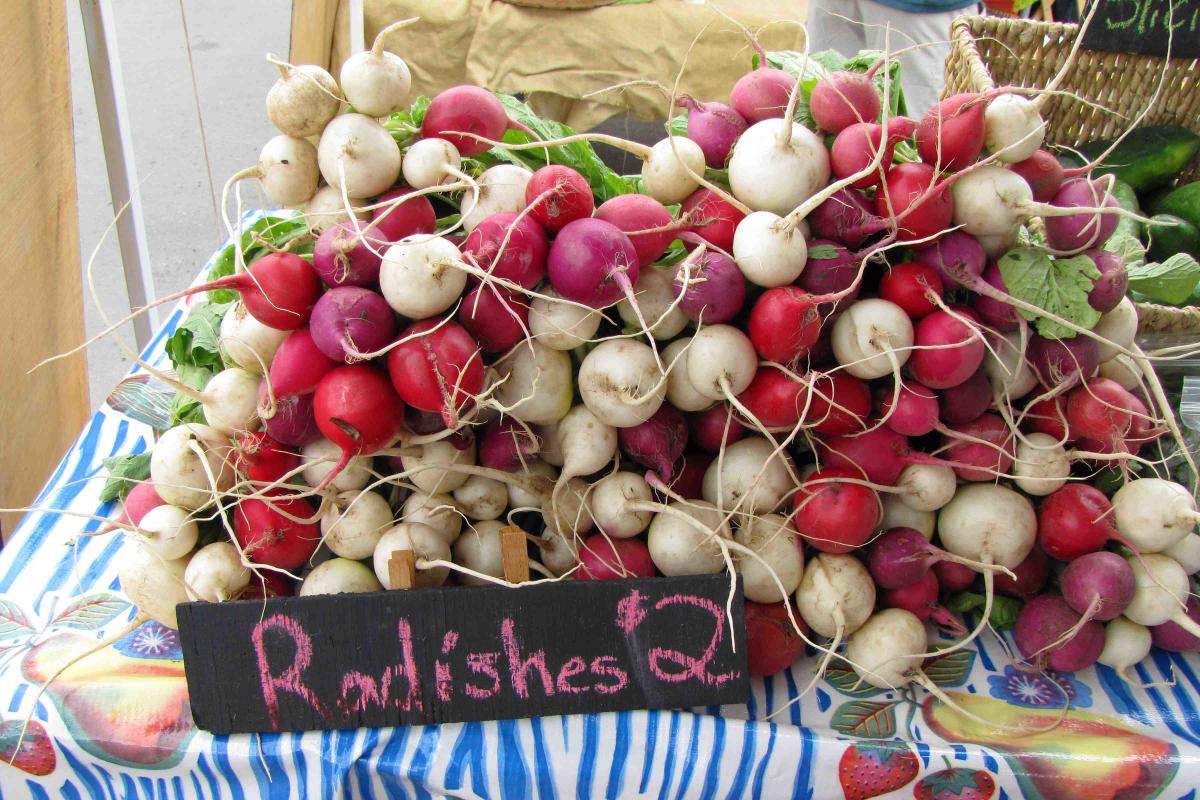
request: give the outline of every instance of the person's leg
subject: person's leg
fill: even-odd
[[[856,21],[861,19],[861,6],[873,4],[872,0],[809,0],[808,7],[807,29],[810,52],[833,49],[848,57],[867,47],[864,27]]]
[[[889,47],[893,52],[915,44],[926,45],[901,55],[902,82],[910,116],[918,117],[938,101],[944,84],[944,62],[949,53],[949,31],[952,20],[959,15],[972,13],[971,7],[950,12],[916,13],[898,10],[871,1],[863,20],[867,23],[865,36],[868,47],[880,50],[884,48],[885,27],[891,27]]]

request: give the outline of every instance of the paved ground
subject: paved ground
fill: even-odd
[[[213,211],[178,0],[114,0],[118,45],[123,71],[156,293],[164,295],[187,285],[223,237]],[[217,194],[226,177],[253,162],[262,143],[273,134],[262,104],[276,72],[263,58],[265,52],[287,55],[290,0],[184,0],[200,105]],[[113,218],[78,3],[68,0],[81,242],[84,264]],[[93,269],[101,303],[109,315],[122,316],[128,309],[118,249],[111,236],[100,250]],[[130,366],[115,342],[98,343],[88,352],[92,403],[96,406]],[[88,300],[86,320],[89,333],[101,329],[98,313]]]

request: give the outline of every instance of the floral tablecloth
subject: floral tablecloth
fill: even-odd
[[[1107,668],[1055,675],[1026,673],[1012,666],[1004,643],[988,634],[977,646],[927,663],[926,672],[961,709],[1009,728],[982,725],[920,689],[893,693],[857,686],[853,673],[834,667],[799,703],[789,704],[809,682],[817,660],[807,657],[787,673],[755,682],[745,705],[690,710],[632,712],[423,727],[273,735],[212,736],[193,726],[176,632],[151,622],[69,668],[39,694],[39,689],[67,660],[127,625],[136,611],[120,593],[114,562],[124,543],[119,532],[91,537],[114,508],[99,502],[105,457],[145,450],[166,401],[136,368],[88,423],[39,498],[0,556],[0,793],[5,798],[75,798],[432,797],[774,797],[863,798],[884,796],[939,800],[998,798],[1195,798],[1200,778],[1200,662],[1194,657],[1154,651],[1133,676],[1147,688],[1131,686]],[[187,311],[177,307],[144,356],[165,364],[162,343]],[[1070,708],[1053,731],[1015,735],[1012,728],[1048,729],[1061,717],[1069,697]]]

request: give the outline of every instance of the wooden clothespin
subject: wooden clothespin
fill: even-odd
[[[500,529],[500,543],[504,574],[505,580],[511,583],[521,583],[529,581],[530,573],[526,535],[523,529],[513,524]]]
[[[391,555],[388,564],[389,579],[393,589],[411,589],[416,585],[415,576],[415,564],[413,550],[394,550]]]

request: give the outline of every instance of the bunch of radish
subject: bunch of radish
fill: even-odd
[[[842,657],[870,684],[893,687],[925,681],[920,667],[939,635],[964,648],[985,626],[995,590],[1027,601],[1014,630],[1020,654],[1035,666],[1074,671],[1099,661],[1125,671],[1151,647],[1200,648],[1188,576],[1200,568],[1193,489],[1165,480],[1160,437],[1178,430],[1152,367],[1134,341],[1137,321],[1120,257],[1103,250],[1120,213],[1103,179],[1065,175],[1043,145],[1040,99],[1012,90],[951,96],[916,119],[889,115],[891,86],[868,73],[827,73],[804,99],[817,131],[791,120],[802,93],[793,75],[762,63],[734,85],[728,104],[684,98],[688,133],[647,146],[599,136],[642,157],[641,192],[597,203],[586,177],[566,165],[477,167],[480,153],[549,148],[564,142],[505,143],[511,124],[499,99],[479,87],[456,86],[432,98],[416,141],[401,148],[380,121],[409,102],[408,67],[377,43],[345,64],[337,80],[320,68],[284,66],[267,104],[279,131],[250,172],[273,202],[301,209],[316,239],[312,257],[274,251],[212,285],[241,293],[221,328],[226,367],[198,394],[207,422],[168,429],[155,444],[149,477],[127,497],[122,525],[140,543],[127,551],[121,586],[146,613],[173,627],[175,602],[395,589],[387,566],[396,551],[413,552],[418,585],[504,583],[499,531],[510,523],[527,531],[534,570],[547,581],[738,573],[745,589],[751,670],[763,675],[789,667],[810,643],[828,660]],[[1103,275],[1092,283],[1090,326],[1008,294],[996,261],[1021,241],[1059,259],[1084,254]],[[983,616],[966,625],[942,601],[975,584],[987,595]],[[216,517],[226,534],[198,548],[197,519]],[[1088,482],[1102,469],[1122,484],[1109,496]],[[1061,339],[1033,332],[1036,318],[1055,321]],[[1058,595],[1045,586],[1060,571]]]

